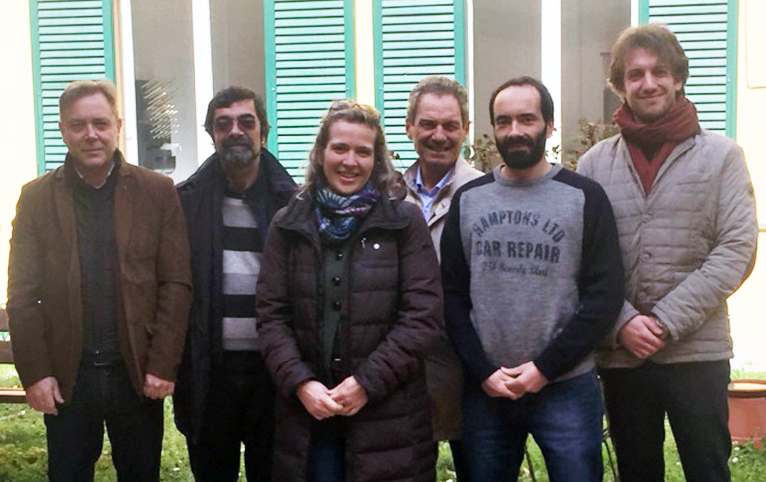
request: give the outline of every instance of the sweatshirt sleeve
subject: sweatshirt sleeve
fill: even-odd
[[[462,362],[468,377],[477,382],[482,382],[499,368],[489,361],[478,336],[471,322],[470,314],[472,309],[470,294],[471,274],[462,243],[460,220],[461,189],[454,196],[445,221],[445,225],[441,240],[441,267],[444,290],[446,331]]]
[[[581,185],[585,195],[584,218],[581,268],[578,280],[579,294],[579,303],[577,311],[561,331],[534,361],[535,365],[548,380],[554,380],[573,367],[593,350],[595,346],[612,328],[623,307],[624,297],[624,273],[616,225],[611,205],[603,189],[595,182],[589,181]]]

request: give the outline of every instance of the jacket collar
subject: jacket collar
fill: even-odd
[[[125,161],[120,151],[116,150],[114,154],[115,162],[121,164],[117,172],[118,177],[115,189],[115,213],[120,213],[115,218],[115,235],[118,248],[121,254],[127,245],[130,233],[129,228],[133,212],[132,183],[133,170]],[[66,171],[69,167],[66,163],[71,161],[68,153],[64,164],[53,173],[54,179],[54,203],[59,221],[68,250],[76,250],[76,224],[72,181]]]
[[[452,170],[452,174],[436,196],[438,200],[449,191],[456,184],[460,185],[468,180],[472,179],[471,174],[472,168],[466,159],[460,154]],[[415,182],[418,168],[420,164],[420,159],[405,171],[404,176],[404,180],[408,190],[417,195],[417,187]]]
[[[266,149],[262,147],[260,158],[259,174],[256,183],[260,180],[269,190],[272,195],[284,198],[285,204],[295,191],[296,185],[292,178],[286,170],[273,155]],[[218,153],[214,153],[201,165],[199,169],[186,180],[178,184],[178,190],[208,188],[222,186],[225,181],[225,176]]]
[[[67,169],[72,169],[75,176],[78,176],[78,173],[74,171],[74,167],[71,163],[73,162],[69,153],[67,153],[65,158],[64,165],[54,171],[54,179],[59,180],[67,180]],[[110,170],[110,176],[114,169],[116,169],[119,176],[128,175],[133,174],[122,168],[126,163],[124,157],[118,148],[113,155],[114,163],[112,170]]]
[[[698,137],[709,133],[703,129],[700,134],[688,138],[677,145],[671,152],[667,159],[660,168],[655,179],[653,184],[657,184],[662,176],[670,167],[673,163],[696,145]],[[619,151],[622,153],[623,161],[627,166],[644,196],[647,196],[638,174],[633,164],[626,140],[620,134],[618,144]]]

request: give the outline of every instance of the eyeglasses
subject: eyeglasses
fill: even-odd
[[[224,116],[215,119],[213,123],[214,130],[219,133],[227,133],[233,128],[235,121],[239,126],[242,131],[250,131],[256,128],[256,117],[250,114],[244,114],[235,119],[230,117]]]

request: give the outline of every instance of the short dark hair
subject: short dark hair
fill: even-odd
[[[412,91],[409,97],[406,124],[414,124],[420,101],[423,95],[431,93],[439,96],[448,95],[453,96],[458,102],[460,108],[461,118],[463,125],[467,124],[469,120],[468,97],[467,90],[456,81],[443,76],[428,76],[421,80]]]
[[[263,140],[267,140],[269,129],[264,101],[255,93],[249,89],[237,86],[230,86],[216,93],[208,106],[205,123],[205,131],[213,138],[213,124],[216,110],[220,108],[228,107],[237,102],[248,100],[253,100],[260,127],[261,136]]]
[[[117,118],[116,95],[115,85],[108,79],[100,79],[98,80],[76,80],[67,85],[59,99],[59,107],[60,119],[64,121],[64,114],[74,103],[80,99],[91,95],[100,94],[104,96],[111,108],[113,113]]]
[[[539,92],[540,98],[540,105],[543,118],[546,126],[553,120],[554,112],[554,104],[550,93],[546,87],[537,79],[527,76],[521,76],[509,80],[505,82],[492,93],[489,104],[490,120],[492,126],[494,126],[494,103],[497,95],[508,87],[519,86],[532,86]]]
[[[639,48],[644,49],[656,55],[660,62],[669,66],[674,79],[685,85],[689,75],[689,61],[675,34],[666,27],[658,24],[646,24],[635,27],[630,27],[622,31],[612,49],[610,71],[608,82],[613,91],[621,96],[625,93],[624,77],[627,58],[634,50]]]

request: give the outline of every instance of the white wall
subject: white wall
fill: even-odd
[[[766,203],[766,153],[763,142],[764,121],[763,114],[766,110],[766,89],[761,86],[760,80],[748,75],[747,62],[766,56],[766,31],[761,27],[766,21],[766,11],[761,2],[740,1],[739,16],[737,89],[737,142],[744,151],[759,208],[758,216],[761,227],[759,256],[753,273],[740,290],[729,299],[731,325],[735,355],[733,366],[766,371],[766,351],[763,344],[766,339],[766,307],[763,302],[766,291]]]
[[[3,114],[0,118],[0,143],[3,147],[3,154],[0,160],[0,305],[4,305],[7,300],[7,264],[12,221],[15,215],[15,208],[22,185],[34,179],[37,175],[33,85],[32,76],[32,63],[29,6],[26,1],[3,2],[3,11],[0,17],[0,58],[5,66],[4,73],[0,78],[0,92],[4,93],[3,106]]]
[[[474,5],[474,72],[475,115],[474,128],[477,140],[484,132],[492,137],[492,131],[489,119],[488,104],[492,92],[505,81],[511,78],[523,75],[528,75],[539,78],[541,73],[540,51],[541,47],[541,10],[539,1],[519,0],[475,0]]]
[[[231,85],[237,85],[249,88],[263,97],[265,90],[265,72],[263,0],[213,0],[210,5],[211,15],[212,48],[213,58],[214,91],[220,90]]]
[[[584,118],[590,121],[604,120],[604,101],[609,53],[619,33],[630,24],[630,2],[625,1],[581,0],[574,1],[564,0],[562,7],[562,78],[563,104],[560,108],[562,112],[562,136],[565,146],[579,130],[579,119]]]

